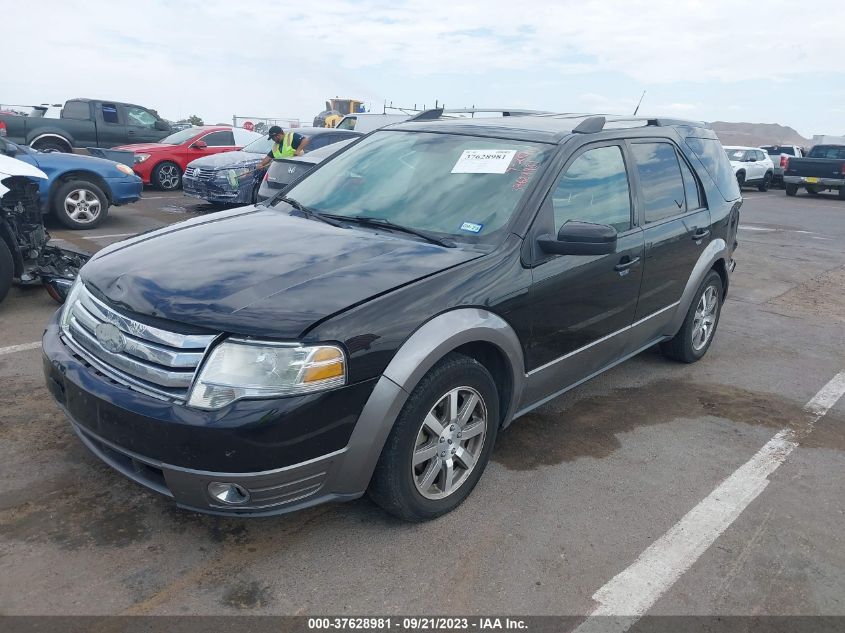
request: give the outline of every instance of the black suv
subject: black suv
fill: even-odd
[[[46,382],[83,443],[104,461],[141,484],[173,498],[181,506],[210,513],[256,515],[280,513],[328,501],[353,499],[367,492],[385,509],[408,520],[430,519],[453,509],[472,491],[488,461],[499,431],[518,417],[580,383],[657,343],[671,358],[690,363],[703,357],[713,340],[732,269],[741,198],[728,159],[714,133],[703,124],[685,121],[549,115],[447,120],[435,116],[378,130],[324,163],[265,205],[250,206],[198,218],[109,246],[85,265],[63,309],[49,322],[43,341]]]

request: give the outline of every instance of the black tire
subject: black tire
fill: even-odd
[[[160,190],[165,191],[171,191],[181,188],[182,182],[182,171],[177,164],[171,161],[165,161],[156,165],[151,174],[151,183]]]
[[[785,192],[787,196],[796,196],[798,189],[798,185],[789,183],[785,185]]]
[[[488,463],[495,441],[499,425],[498,393],[494,380],[486,368],[474,359],[453,352],[435,365],[422,379],[411,394],[399,415],[384,446],[368,490],[369,496],[387,512],[405,520],[415,522],[433,519],[454,509],[469,496]],[[460,451],[461,443],[473,441],[465,439],[444,442],[442,436],[436,445],[433,433],[428,440],[432,447],[443,446],[446,459],[439,458],[435,449],[435,456],[417,465],[424,471],[416,475],[413,458],[427,416],[449,392],[460,387],[468,388],[477,393],[482,411],[486,411],[485,430],[472,468],[466,470],[462,480],[452,492],[441,498],[428,498],[419,491],[416,479],[430,468],[438,473],[431,485],[437,485],[445,479],[445,471],[437,464],[448,462],[460,466],[460,459],[448,457],[450,451],[454,454],[456,445]],[[443,424],[443,433],[455,433],[460,430],[460,425]]]
[[[4,240],[0,237],[0,303],[4,300],[8,293],[11,286],[14,273],[14,264],[11,252],[8,246]]]
[[[109,200],[103,190],[90,181],[78,180],[72,180],[61,184],[54,194],[52,208],[53,213],[64,226],[74,230],[91,229],[101,224],[107,215],[109,207]]]
[[[738,172],[736,175],[738,185],[740,189],[741,190],[745,185],[745,172]]]
[[[765,175],[762,183],[757,185],[758,191],[763,192],[767,192],[769,189],[772,183],[773,176],[771,172],[767,172]]]
[[[814,186],[808,185],[805,188],[808,194],[812,196],[818,196],[820,192]]]
[[[705,355],[713,341],[719,321],[723,296],[723,285],[720,275],[712,269],[705,278],[695,295],[682,326],[673,338],[660,344],[661,351],[668,357],[680,362],[689,363],[698,361]],[[709,333],[701,346],[697,347],[694,343],[693,337],[698,325],[697,314],[700,303],[704,294],[711,288],[715,289],[716,306],[713,314],[714,318]]]
[[[71,153],[73,151],[69,144],[63,142],[55,139],[43,139],[35,142],[32,146],[35,149],[42,152],[48,152]]]

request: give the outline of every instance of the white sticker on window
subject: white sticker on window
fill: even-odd
[[[516,150],[498,150],[494,149],[482,150],[479,149],[475,150],[464,150],[456,163],[450,173],[471,173],[504,174],[507,170],[516,153]]]

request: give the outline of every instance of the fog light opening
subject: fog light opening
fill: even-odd
[[[220,502],[229,505],[237,505],[245,503],[250,499],[249,492],[239,484],[222,482],[212,482],[208,484],[208,491],[211,497]]]

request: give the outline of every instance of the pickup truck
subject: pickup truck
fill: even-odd
[[[817,195],[824,190],[837,190],[840,199],[845,201],[845,145],[815,145],[804,158],[789,158],[784,169],[784,181],[787,196],[795,196],[802,185],[810,195]]]
[[[133,104],[85,99],[67,100],[57,119],[40,116],[44,112],[36,107],[30,115],[0,114],[0,135],[17,144],[28,145],[40,151],[72,152],[74,148],[101,147],[108,148],[129,143],[155,142],[171,133],[169,123],[159,117],[155,111]]]
[[[783,183],[784,168],[788,160],[792,157],[803,157],[803,148],[793,145],[764,145],[759,148],[766,151],[773,163],[773,182],[779,184]]]

